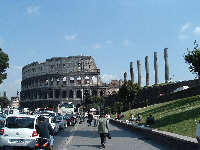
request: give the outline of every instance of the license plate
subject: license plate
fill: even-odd
[[[25,140],[23,139],[10,139],[10,142],[15,143],[25,143]]]

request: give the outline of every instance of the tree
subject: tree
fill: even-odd
[[[7,97],[0,97],[0,104],[2,108],[3,108],[7,107],[10,103],[10,102]]]
[[[7,73],[5,73],[6,70],[9,66],[9,62],[8,64],[9,59],[8,55],[2,51],[1,47],[0,50],[0,85],[3,81],[4,80],[7,78]]]
[[[134,101],[137,95],[139,90],[140,90],[140,88],[138,84],[134,84],[133,82],[129,80],[128,82],[125,82],[119,90],[119,96],[121,99],[121,101],[124,105],[124,109],[126,110],[131,108],[134,103]]]
[[[191,72],[197,75],[197,76],[200,80],[200,50],[197,43],[196,44],[196,40],[195,39],[194,46],[194,47],[192,51],[189,51],[187,48],[187,52],[184,56],[185,61],[188,65],[189,63],[189,68],[190,72]]]

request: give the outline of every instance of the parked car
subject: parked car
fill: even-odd
[[[65,116],[59,115],[61,116],[57,116],[56,119],[56,123],[60,124],[59,125],[59,129],[65,129],[63,128],[67,127],[67,122],[65,118],[63,117]]]
[[[13,115],[7,116],[6,120],[5,125],[4,127],[0,129],[0,146],[5,147],[11,146],[14,147],[25,147],[34,148],[36,140],[36,138],[38,138],[39,137],[36,131],[35,127],[37,120],[37,116],[29,115],[23,115],[19,114],[21,115]]]

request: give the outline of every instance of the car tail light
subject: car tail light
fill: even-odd
[[[48,143],[47,141],[46,143],[41,146],[46,147],[47,147]]]
[[[39,144],[37,143],[34,145],[37,147],[39,147]]]
[[[32,137],[38,136],[38,134],[35,130],[34,132],[33,130]]]
[[[0,135],[3,135],[4,133],[4,129],[0,129]]]

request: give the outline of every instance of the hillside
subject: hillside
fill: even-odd
[[[150,112],[155,118],[156,122],[152,127],[152,128],[156,128],[160,130],[176,133],[182,135],[193,137],[195,137],[195,136],[197,121],[200,120],[200,95],[196,96],[190,97],[179,99],[168,102],[157,104],[142,108],[130,110],[122,113],[126,117],[122,118],[127,121],[131,112],[134,116],[137,113],[141,113],[144,124],[146,119]]]

